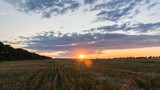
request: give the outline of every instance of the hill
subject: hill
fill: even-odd
[[[38,54],[31,52],[28,51],[21,48],[16,49],[12,47],[9,45],[4,45],[4,44],[0,42],[0,61],[6,61],[21,60],[31,60],[46,59],[51,59],[51,58],[46,56],[42,56]]]

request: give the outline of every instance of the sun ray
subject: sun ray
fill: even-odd
[[[84,64],[88,67],[92,66],[92,61],[88,59],[85,58],[87,57],[83,54],[81,54],[78,56],[79,60],[78,58],[78,63],[82,65]]]

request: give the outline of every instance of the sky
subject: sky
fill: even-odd
[[[24,48],[30,51],[39,53],[39,54],[53,57],[76,57],[81,54],[85,54],[87,58],[106,58],[140,56],[160,56],[160,1],[158,0],[0,0],[0,41],[6,44],[10,44],[16,48]]]

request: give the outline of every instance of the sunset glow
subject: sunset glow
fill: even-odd
[[[80,55],[79,56],[80,59],[84,59],[85,57],[86,56],[82,54]]]
[[[10,45],[15,48],[23,48],[26,50],[37,53],[41,55],[45,55],[54,58],[74,58],[83,59],[106,58],[129,57],[138,57],[159,56],[160,51],[160,17],[159,19],[160,11],[160,0],[121,0],[123,1],[115,0],[61,0],[17,0],[14,3],[13,0],[1,0],[0,3],[0,27],[1,31],[0,36],[0,42]]]

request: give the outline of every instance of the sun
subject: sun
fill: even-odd
[[[85,57],[85,55],[81,54],[79,56],[80,59],[84,59]]]

